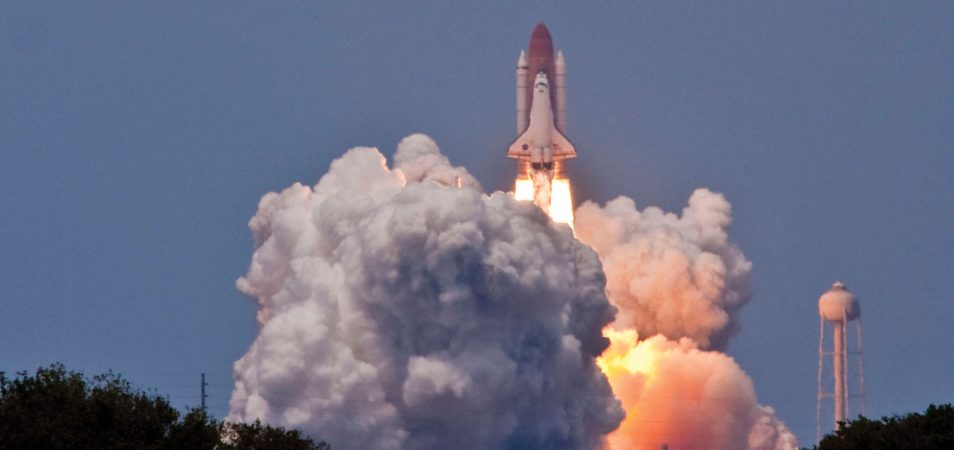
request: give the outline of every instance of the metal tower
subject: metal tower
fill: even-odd
[[[821,439],[822,408],[825,399],[833,398],[833,420],[835,429],[850,416],[850,400],[854,399],[856,407],[860,406],[860,414],[867,415],[867,406],[864,391],[864,379],[862,345],[861,309],[858,300],[841,282],[837,282],[819,298],[819,343],[818,386],[816,406],[816,442]],[[849,326],[854,323],[854,350],[849,350]],[[826,325],[831,328],[831,339],[830,346],[826,345],[825,336]],[[829,356],[832,362],[830,369],[826,368],[825,361]],[[856,366],[852,371],[848,368],[852,365]],[[833,384],[828,385],[829,378]]]

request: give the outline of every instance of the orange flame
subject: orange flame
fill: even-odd
[[[657,355],[653,348],[648,346],[638,346],[638,336],[636,330],[631,329],[619,331],[607,327],[603,332],[605,337],[610,339],[611,345],[600,357],[597,362],[601,369],[609,376],[620,373],[635,374],[643,374],[647,376],[655,375]]]
[[[554,222],[567,224],[573,229],[574,215],[570,180],[565,178],[557,178],[549,182],[549,186],[543,185],[547,192],[540,192],[537,188],[533,179],[524,177],[520,177],[515,180],[514,199],[520,201],[532,201],[539,207],[545,211]]]
[[[551,218],[554,222],[567,223],[572,229],[574,220],[572,199],[570,183],[570,179],[553,179],[551,184],[550,205],[548,213]]]
[[[530,201],[534,200],[534,188],[533,181],[528,178],[516,178],[515,185],[514,198],[518,201]]]
[[[607,436],[607,450],[625,450],[637,448],[658,448],[658,442],[664,442],[665,430],[653,422],[652,416],[657,405],[653,405],[643,394],[655,381],[660,350],[654,346],[639,343],[637,332],[633,329],[620,331],[606,328],[603,335],[611,340],[610,347],[597,359],[597,363],[607,377],[617,397],[622,401],[626,416],[619,428]]]

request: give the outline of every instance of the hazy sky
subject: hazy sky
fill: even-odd
[[[341,152],[358,145],[376,146],[389,156],[402,136],[421,131],[433,137],[455,164],[465,165],[489,189],[509,189],[516,169],[503,155],[514,135],[514,65],[536,22],[545,21],[568,62],[569,136],[581,156],[570,165],[578,200],[606,201],[620,194],[679,213],[695,187],[723,192],[733,205],[732,238],[753,263],[754,299],[743,309],[741,330],[728,351],[754,379],[760,402],[772,406],[806,445],[814,438],[818,322],[816,299],[838,278],[860,295],[864,310],[866,378],[870,416],[923,410],[929,403],[954,402],[954,294],[954,4],[947,2],[855,2],[649,3],[599,0],[561,8],[533,2],[325,2],[296,4],[163,2],[153,3],[0,2],[0,269],[0,371],[32,370],[55,361],[91,374],[114,368],[142,387],[156,388],[179,406],[198,404],[199,372],[208,373],[211,412],[224,416],[231,387],[231,364],[247,350],[256,332],[255,305],[236,290],[233,281],[245,272],[254,244],[246,225],[262,194],[297,182],[314,183]]]

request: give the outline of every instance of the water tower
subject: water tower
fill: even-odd
[[[836,427],[847,418],[850,412],[849,399],[860,399],[861,414],[866,414],[866,404],[864,396],[864,380],[862,350],[861,308],[857,299],[841,282],[837,282],[819,298],[819,313],[820,317],[819,338],[818,389],[816,408],[816,441],[821,439],[821,424],[823,403],[829,398],[833,398],[833,420]],[[854,324],[854,349],[849,351],[849,324]],[[826,327],[831,330],[831,341],[826,343]],[[827,368],[824,361],[831,357],[831,367]]]

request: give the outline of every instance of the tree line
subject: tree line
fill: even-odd
[[[326,442],[317,443],[297,431],[266,425],[258,421],[251,423],[234,423],[216,420],[199,409],[193,409],[182,415],[161,396],[136,389],[121,376],[111,372],[88,378],[78,372],[68,371],[61,363],[38,369],[33,375],[20,371],[13,379],[0,371],[0,449],[40,449],[61,450],[84,449],[123,450],[129,449],[156,450],[331,450]]]
[[[888,450],[900,449],[937,450],[954,449],[954,408],[951,404],[929,405],[924,413],[912,413],[904,415],[896,415],[875,420],[860,416],[855,420],[843,422],[834,433],[828,434],[821,440],[816,448],[820,450]]]

